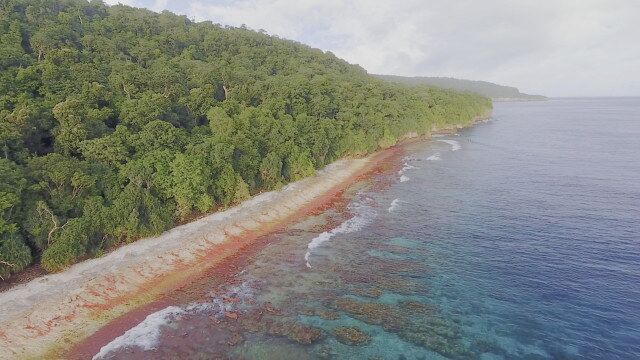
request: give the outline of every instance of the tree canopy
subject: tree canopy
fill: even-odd
[[[382,81],[327,52],[242,27],[225,27],[209,22],[198,23],[166,11],[161,13],[119,5],[109,7],[98,1],[70,0],[5,0],[0,3],[0,277],[5,278],[38,260],[47,271],[58,271],[84,258],[98,255],[118,244],[159,233],[192,216],[235,204],[255,194],[313,174],[315,170],[341,157],[365,154],[392,145],[409,131],[424,135],[437,126],[468,123],[492,106],[488,98],[425,86],[411,87]]]

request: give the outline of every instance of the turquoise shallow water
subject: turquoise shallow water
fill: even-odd
[[[330,209],[306,218],[269,237],[268,241],[238,272],[232,281],[212,280],[200,301],[176,305],[152,316],[103,349],[103,358],[367,359],[640,359],[640,139],[640,99],[564,99],[529,103],[496,103],[493,121],[451,136],[408,146],[405,154],[383,165],[384,171],[354,186]]]

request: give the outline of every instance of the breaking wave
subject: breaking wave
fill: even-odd
[[[185,307],[174,306],[170,306],[149,315],[140,323],[101,348],[99,352],[91,359],[95,360],[102,359],[114,351],[127,348],[136,347],[146,351],[156,349],[160,339],[162,329],[181,319],[184,315],[202,314],[206,314],[217,317],[222,317],[226,312],[239,310],[248,304],[247,300],[253,296],[253,289],[249,281],[245,281],[240,285],[233,287],[221,297],[212,297],[211,302],[195,303],[191,304]],[[237,299],[234,301],[228,301],[228,299]]]
[[[342,223],[337,227],[331,230],[322,233],[313,239],[311,241],[308,245],[308,249],[305,255],[306,267],[311,268],[310,262],[309,261],[313,250],[336,235],[355,232],[372,222],[376,215],[375,211],[371,205],[372,199],[367,197],[360,197],[356,200],[348,205],[348,209],[353,215],[352,217]]]
[[[160,339],[161,329],[177,319],[186,312],[185,310],[176,306],[170,306],[166,308],[149,315],[140,323],[134,327],[128,330],[122,335],[116,338],[106,345],[102,347],[98,353],[93,358],[93,360],[102,359],[112,351],[127,347],[138,347],[144,350],[151,350],[155,349]]]
[[[440,153],[436,153],[436,154],[430,156],[426,158],[426,160],[431,161],[439,161],[441,160]]]
[[[459,142],[455,140],[451,140],[439,139],[441,140],[436,140],[438,141],[446,143],[452,146],[452,151],[456,151],[461,149],[462,148]]]
[[[394,211],[399,207],[400,201],[398,198],[395,198],[391,203],[388,209],[388,213],[389,211],[390,213]]]
[[[404,174],[407,170],[416,169],[418,168],[414,166],[405,161],[402,169],[398,171],[398,175],[400,175],[400,182],[405,182],[409,180],[410,180],[410,178]],[[405,160],[409,160],[407,159],[405,158]]]
[[[405,172],[406,171],[412,169],[416,169],[418,168],[414,166],[409,164],[406,162],[405,162],[401,171]]]

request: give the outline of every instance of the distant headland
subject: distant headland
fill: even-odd
[[[373,75],[383,80],[410,85],[426,85],[455,90],[460,91],[467,91],[479,94],[486,97],[490,97],[494,101],[541,101],[548,100],[546,96],[522,93],[515,87],[499,85],[491,82],[459,79],[448,77],[408,77],[392,75]]]

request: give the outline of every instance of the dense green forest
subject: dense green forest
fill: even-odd
[[[483,81],[468,80],[445,77],[409,77],[390,75],[373,75],[379,78],[387,81],[410,85],[426,85],[433,86],[460,91],[467,91],[491,98],[496,99],[509,99],[532,100],[547,100],[546,96],[538,95],[533,95],[522,93],[515,87],[500,85],[494,83]]]
[[[441,125],[468,123],[492,107],[488,98],[428,87],[411,87],[381,81],[330,53],[247,29],[226,27],[207,22],[196,23],[183,16],[78,0],[2,0],[0,6],[0,276],[4,279],[37,261],[48,271],[58,271],[84,258],[98,256],[117,245],[159,233],[194,216],[230,206],[258,193],[313,174],[315,170],[341,157],[363,155],[392,145],[409,131],[424,134]]]

